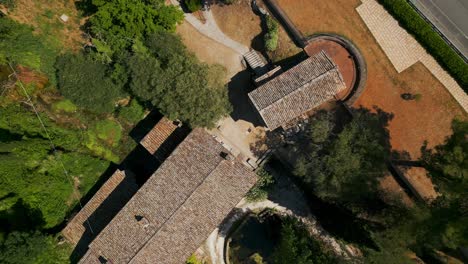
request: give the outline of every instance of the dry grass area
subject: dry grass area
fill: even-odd
[[[410,167],[400,166],[400,168],[404,173],[404,175],[413,186],[416,190],[425,200],[430,201],[434,200],[439,195],[434,188],[434,186],[431,180],[428,176],[428,171],[421,167]]]
[[[38,34],[44,35],[49,42],[50,45],[54,45],[68,49],[75,50],[79,49],[84,41],[80,27],[84,23],[84,19],[81,19],[75,6],[75,0],[69,0],[57,1],[55,0],[16,0],[16,6],[13,10],[9,11],[8,16],[19,22],[32,26]],[[68,16],[69,20],[66,22],[61,21],[59,17],[63,14]]]
[[[222,65],[227,71],[227,80],[242,70],[241,58],[235,51],[199,33],[196,29],[187,22],[184,22],[177,27],[177,32],[181,37],[188,50],[195,54],[199,60],[205,63]]]
[[[253,12],[250,4],[250,0],[240,0],[232,5],[216,5],[212,7],[212,12],[220,29],[228,36],[234,40],[254,49],[260,51],[264,51],[264,46],[262,28],[262,23],[260,17]],[[277,62],[290,57],[302,51],[301,49],[297,47],[289,37],[282,27],[280,27],[279,34],[279,40],[277,50],[268,54],[273,62]],[[260,7],[266,9],[266,8],[262,0],[256,1]]]
[[[228,36],[234,40],[247,46],[256,48],[264,44],[261,39],[261,34],[262,30],[260,17],[253,13],[250,4],[250,0],[240,0],[230,5],[223,5],[219,4],[211,7],[213,15],[220,29]]]
[[[379,184],[380,189],[383,191],[383,198],[389,200],[389,202],[392,202],[392,199],[398,198],[404,205],[411,206],[415,203],[412,200],[394,178],[392,175],[388,174],[381,178]]]
[[[392,146],[394,150],[408,152],[413,159],[420,157],[420,148],[426,139],[430,147],[442,143],[445,137],[451,134],[451,120],[456,117],[466,119],[466,114],[441,84],[422,64],[418,63],[399,75],[389,61],[354,8],[360,5],[360,0],[332,0],[328,1],[310,0],[276,0],[304,35],[325,32],[332,32],[345,36],[357,45],[366,59],[368,70],[367,88],[355,105],[370,108],[377,107],[395,116],[389,125]],[[401,100],[401,93],[421,94],[420,100],[407,101]]]

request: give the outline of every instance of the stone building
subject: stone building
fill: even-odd
[[[340,72],[335,64],[323,50],[281,74],[270,80],[248,94],[250,100],[262,118],[265,124],[271,131],[285,125],[292,120],[320,105],[335,98],[336,94],[345,89],[347,89]]]

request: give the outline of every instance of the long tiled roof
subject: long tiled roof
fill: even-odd
[[[341,75],[337,67],[323,50],[322,52],[310,57],[294,67],[249,93],[249,98],[262,117],[268,127],[273,130],[285,124],[295,118],[331,99],[340,91],[346,88]]]
[[[87,253],[80,263],[97,263],[99,257],[106,259],[111,263],[183,263],[209,235],[240,200],[256,181],[256,174],[241,163],[233,159],[226,158],[227,150],[203,129],[195,129],[175,150],[101,233],[90,245]]]
[[[134,176],[124,171],[116,170],[114,174],[107,180],[84,207],[78,212],[62,231],[63,236],[75,246],[80,242],[86,241],[90,242],[92,238],[104,228],[137,190],[137,187]]]

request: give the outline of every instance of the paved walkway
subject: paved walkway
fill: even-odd
[[[397,21],[379,4],[374,0],[361,0],[363,4],[355,8],[397,71],[400,73],[419,61],[425,65],[430,72],[442,83],[466,112],[468,112],[468,96],[458,84],[435,60],[412,36],[399,26]]]
[[[219,28],[211,12],[212,11],[203,11],[203,15],[207,22],[203,23],[198,19],[194,15],[185,13],[185,20],[189,23],[198,31],[202,34],[228,47],[232,49],[241,55],[242,55],[248,52],[249,48],[246,46],[233,40],[224,34]],[[175,0],[171,0],[172,4],[180,7],[179,1]]]

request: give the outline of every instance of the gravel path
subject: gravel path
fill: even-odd
[[[194,16],[194,15],[186,13],[184,14],[185,20],[193,26],[198,31],[202,34],[230,48],[237,52],[238,54],[242,55],[248,52],[249,48],[246,46],[233,40],[224,34],[219,28],[211,12],[212,11],[203,11],[203,15],[207,22],[203,23]],[[179,1],[175,0],[171,0],[172,4],[180,7]]]

